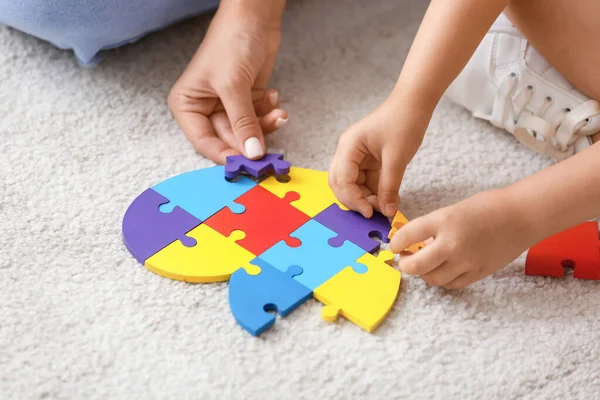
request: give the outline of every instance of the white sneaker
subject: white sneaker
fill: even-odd
[[[447,90],[446,95],[449,99],[471,111],[473,116],[490,121],[493,125],[507,130],[528,148],[558,160],[562,160],[592,145],[591,136],[600,130],[600,104],[584,95],[575,88],[538,53],[512,24],[505,15],[501,14],[489,31],[464,69]]]

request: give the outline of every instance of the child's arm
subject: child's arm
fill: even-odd
[[[596,145],[560,163],[537,173],[506,188],[482,193],[451,206],[439,210],[409,222],[393,236],[390,246],[393,251],[398,252],[417,242],[432,237],[436,239],[414,255],[403,257],[399,263],[400,269],[409,274],[417,274],[430,284],[454,289],[466,286],[485,277],[506,265],[527,249],[544,238],[600,215],[600,145]]]
[[[536,242],[552,234],[600,214],[600,145],[595,145],[588,150],[507,188],[485,192],[410,222],[395,234],[389,246],[397,253],[413,244],[433,238],[425,248],[400,260],[399,267],[408,274],[418,274],[431,285],[460,288],[481,279],[507,264]],[[464,67],[489,28],[509,0],[432,0],[394,90],[382,105],[343,134],[330,168],[330,183],[339,199],[349,207],[369,216],[374,205],[390,217],[395,211],[398,190],[406,166],[418,149],[434,108],[447,88]]]
[[[413,244],[433,237],[433,241],[415,255],[403,257],[399,263],[400,269],[409,274],[418,274],[429,284],[451,288],[461,288],[485,277],[507,264],[532,245],[553,234],[600,215],[600,145],[594,145],[590,149],[506,188],[485,192],[410,222],[398,231],[391,241],[391,250],[399,252]],[[405,101],[407,105],[415,102],[427,112],[431,112],[436,102],[460,70],[487,29],[506,1],[487,2],[471,0],[456,2],[433,1],[394,92],[391,97]],[[439,30],[446,30],[446,35]]]
[[[384,103],[369,115],[352,126],[342,135],[330,168],[330,183],[337,196],[345,205],[362,213],[366,216],[371,216],[373,205],[389,217],[395,213],[399,189],[404,171],[420,145],[431,116],[441,96],[467,63],[489,28],[510,0],[432,0],[415,39],[395,87]]]
[[[410,50],[397,83],[389,99],[401,106],[420,107],[426,115],[430,116],[442,95],[465,66],[492,24],[509,2],[509,0],[432,0]]]

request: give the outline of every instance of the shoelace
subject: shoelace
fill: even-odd
[[[552,97],[546,97],[540,108],[531,114],[522,114],[533,97],[534,91],[533,86],[529,85],[522,89],[513,97],[518,79],[516,73],[512,73],[503,80],[496,94],[491,115],[486,115],[479,113],[473,115],[477,117],[488,120],[495,126],[508,130],[526,147],[536,152],[541,153],[560,161],[573,155],[575,151],[573,144],[580,136],[589,136],[597,133],[598,128],[589,126],[590,119],[600,114],[600,103],[593,100],[585,102],[574,109],[567,108],[556,112],[551,115],[545,115],[552,103]]]

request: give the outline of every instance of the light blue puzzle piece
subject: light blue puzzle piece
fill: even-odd
[[[178,206],[200,220],[204,221],[227,205],[233,213],[239,214],[245,211],[244,206],[233,201],[257,185],[257,183],[248,178],[243,176],[236,182],[228,182],[225,178],[223,165],[200,169],[178,175],[159,183],[151,188],[168,199],[169,203],[160,206],[159,210],[166,213],[171,212],[174,207]]]
[[[282,240],[259,256],[259,257],[281,271],[286,271],[291,265],[302,267],[303,273],[293,278],[312,291],[328,280],[347,266],[351,266],[357,273],[363,273],[367,271],[366,266],[355,261],[364,254],[365,250],[346,240],[341,247],[332,247],[327,243],[330,238],[338,236],[338,234],[312,219],[289,235],[297,238],[302,242],[301,246],[294,248],[290,247]]]
[[[277,311],[282,318],[313,296],[313,292],[292,278],[297,275],[302,274],[302,269],[298,267],[291,267],[284,273],[257,257],[251,263],[261,268],[261,272],[257,275],[249,275],[243,267],[231,274],[229,286],[229,302],[231,311],[239,325],[256,337],[273,325],[275,321],[275,316],[267,311]]]

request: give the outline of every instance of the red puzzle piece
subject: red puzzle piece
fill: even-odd
[[[564,267],[574,268],[573,276],[579,279],[600,280],[600,241],[597,222],[586,222],[552,236],[535,245],[529,250],[526,260],[525,273],[529,275],[560,277],[564,276]]]
[[[311,219],[311,218],[288,203],[300,199],[299,195],[294,192],[288,192],[284,198],[280,198],[261,186],[255,186],[234,201],[247,207],[242,214],[236,214],[226,207],[207,219],[204,223],[227,237],[235,230],[243,230],[247,236],[236,243],[257,256],[283,239],[291,247],[297,247],[302,244],[298,239],[288,236],[294,231]]]

